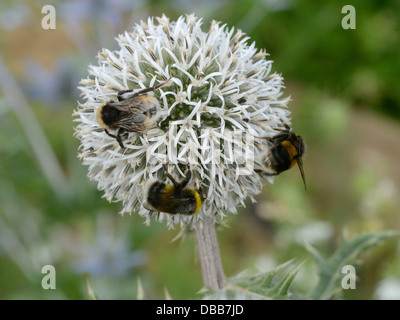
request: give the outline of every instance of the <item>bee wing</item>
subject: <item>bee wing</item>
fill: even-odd
[[[185,197],[179,196],[170,190],[171,189],[165,190],[165,189],[159,193],[163,194],[163,196],[166,200],[167,199],[173,203],[175,201],[186,201],[192,199],[188,197]],[[172,189],[175,190],[177,189]]]
[[[126,99],[126,100],[115,102],[109,104],[122,112],[119,120],[115,122],[115,126],[117,126],[126,129],[127,131],[142,132],[146,132],[156,124],[147,116],[148,111],[146,107],[141,104],[133,99]]]
[[[134,100],[136,99],[126,99],[126,100],[114,102],[110,102],[109,105],[123,112],[132,113],[142,113],[146,111],[146,108],[141,105],[140,102]]]

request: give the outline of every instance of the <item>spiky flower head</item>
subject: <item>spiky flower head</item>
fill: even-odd
[[[275,129],[282,126],[282,122],[289,123],[287,105],[289,98],[282,98],[283,81],[280,75],[271,72],[272,61],[266,59],[267,53],[263,50],[257,50],[254,43],[248,44],[249,38],[242,32],[213,21],[206,32],[202,30],[202,20],[193,15],[180,16],[177,21],[170,21],[166,16],[151,18],[134,26],[132,32],[126,32],[117,38],[119,49],[115,51],[104,49],[98,54],[98,65],[89,65],[89,77],[81,81],[82,100],[75,111],[76,135],[80,141],[79,156],[89,168],[89,177],[98,182],[98,188],[104,191],[104,197],[110,201],[122,201],[122,213],[137,212],[149,222],[153,216],[160,221],[165,219],[170,227],[177,223],[190,226],[206,218],[220,219],[228,213],[237,213],[237,207],[261,192],[265,178],[253,169],[261,167],[260,160],[266,147],[265,140],[255,138],[276,135]],[[162,83],[169,82],[151,94],[159,100],[163,113],[157,121],[157,126],[146,133],[129,132],[122,137],[125,148],[121,147],[115,139],[105,133],[96,118],[97,109],[109,101],[117,101],[118,91],[132,89],[136,92]],[[169,214],[149,211],[143,207],[146,182],[152,179],[167,180],[162,164],[167,164],[169,173],[178,180],[183,178],[188,163],[193,174],[189,186],[196,188],[204,199],[201,209],[195,215]]]

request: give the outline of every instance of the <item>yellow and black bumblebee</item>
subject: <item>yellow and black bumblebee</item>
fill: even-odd
[[[257,172],[261,172],[267,175],[277,175],[293,167],[297,162],[305,188],[306,186],[305,174],[304,174],[302,157],[304,156],[305,148],[305,144],[303,138],[290,130],[292,129],[286,124],[284,124],[284,129],[275,129],[282,132],[272,137],[257,137],[266,140],[270,146],[268,150],[262,155],[261,162],[265,170],[261,171],[257,170]]]
[[[97,113],[97,120],[101,127],[103,127],[106,134],[116,139],[121,148],[125,148],[122,142],[121,135],[125,132],[147,133],[151,129],[156,127],[156,121],[161,117],[161,105],[157,98],[146,93],[150,91],[154,91],[165,85],[169,80],[151,88],[147,88],[135,93],[129,97],[124,98],[124,95],[134,90],[132,89],[119,91],[117,96],[118,100],[117,102],[114,101],[108,102],[98,108]],[[109,130],[118,130],[116,135],[110,133]]]
[[[173,184],[173,186],[157,180],[151,181],[147,184],[145,194],[145,200],[143,207],[148,210],[172,214],[195,215],[200,209],[203,202],[199,192],[195,188],[187,187],[187,185],[191,178],[191,170],[188,168],[185,173],[185,178],[179,182],[170,174],[169,174],[165,165],[163,167],[166,177],[170,179]]]

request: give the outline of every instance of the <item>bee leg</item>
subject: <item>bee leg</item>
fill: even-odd
[[[126,93],[134,91],[131,89],[127,89],[129,90],[125,90],[119,91],[117,95],[118,101],[122,101],[127,100],[121,96]]]
[[[116,138],[117,141],[122,149],[125,149],[125,145],[124,147],[121,137],[121,135],[124,131],[124,129],[120,128],[118,131]]]
[[[168,79],[168,80],[163,83],[159,84],[159,85],[144,89],[132,95],[130,98],[133,98],[139,95],[150,91],[154,91],[158,89],[168,83],[171,78]],[[122,101],[127,100],[121,96],[129,92],[131,92],[135,89],[126,89],[128,90],[123,90],[119,91],[117,95],[118,101]]]
[[[278,128],[274,128],[275,130],[283,132],[284,133],[280,133],[272,137],[262,137],[254,136],[254,137],[272,142],[276,141],[282,138],[283,137],[287,137],[288,135],[288,134],[287,130],[282,130]]]
[[[123,129],[121,132],[121,128],[118,132],[117,135],[114,135],[110,133],[109,132],[107,129],[104,129],[105,133],[109,136],[117,140],[117,141],[121,147],[122,148],[124,149],[125,148],[122,142],[120,135],[123,131]]]
[[[174,184],[175,188],[179,188],[180,187],[180,183],[176,181],[174,177],[169,173],[165,164],[163,164],[163,167],[165,175],[170,179],[173,184]]]
[[[291,128],[286,124],[284,124],[284,128],[285,126],[284,130],[283,128],[273,128],[274,130],[282,132],[285,134],[290,131],[291,131]]]
[[[291,131],[291,130],[290,126],[286,123],[284,122],[282,118],[280,118],[280,120],[282,124],[284,127],[284,129],[280,128],[273,128],[274,130],[279,131],[283,131],[283,132],[287,131]]]
[[[263,137],[253,136],[256,138],[263,139],[264,140],[271,141],[272,139],[272,137]]]
[[[185,179],[180,183],[182,188],[183,188],[187,185],[191,178],[192,173],[189,167],[189,166],[188,164],[187,169],[185,173]]]
[[[273,173],[267,172],[263,170],[257,169],[252,170],[256,173],[268,176],[275,176],[279,174],[277,173]]]
[[[185,188],[189,181],[190,181],[191,177],[192,174],[190,168],[188,163],[187,168],[185,172],[185,177],[179,184],[179,188],[181,189]]]
[[[144,89],[134,94],[132,97],[136,97],[138,95],[151,91],[155,91],[163,86],[168,83],[171,78],[168,79],[168,80],[160,84],[159,85]]]
[[[114,135],[110,133],[109,132],[107,129],[104,129],[104,131],[107,135],[116,139],[117,137]]]
[[[290,127],[287,123],[284,122],[282,118],[280,118],[281,123],[282,123],[286,130],[290,131],[291,128]]]

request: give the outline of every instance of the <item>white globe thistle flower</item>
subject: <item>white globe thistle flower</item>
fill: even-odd
[[[282,127],[282,123],[289,123],[287,105],[289,98],[282,98],[283,80],[280,75],[271,72],[272,60],[266,60],[267,53],[263,50],[257,50],[254,43],[248,44],[249,38],[242,32],[213,21],[207,33],[201,30],[202,20],[191,14],[171,22],[166,16],[151,18],[135,26],[132,32],[126,32],[117,38],[119,49],[115,51],[104,49],[98,54],[98,65],[89,65],[89,77],[81,81],[82,99],[74,113],[76,137],[80,140],[79,156],[85,165],[89,165],[89,177],[98,182],[98,188],[104,191],[104,197],[110,201],[122,201],[122,213],[137,212],[149,222],[153,216],[158,220],[166,220],[169,227],[177,223],[191,226],[207,217],[218,220],[228,213],[237,213],[237,207],[261,192],[265,178],[272,182],[272,177],[266,177],[253,170],[262,167],[260,158],[266,149],[266,141],[256,137],[265,137],[277,134],[275,128]],[[97,110],[107,102],[116,101],[119,91],[132,89],[136,92],[168,82],[150,94],[159,100],[162,111],[155,127],[145,133],[129,132],[121,136],[125,149],[112,137],[106,134],[96,118]],[[192,175],[189,185],[198,190],[204,199],[200,211],[194,215],[170,214],[149,211],[143,207],[146,183],[153,178],[172,184],[165,176],[163,164],[167,165],[170,174],[179,180],[184,178],[186,166],[189,162]]]

